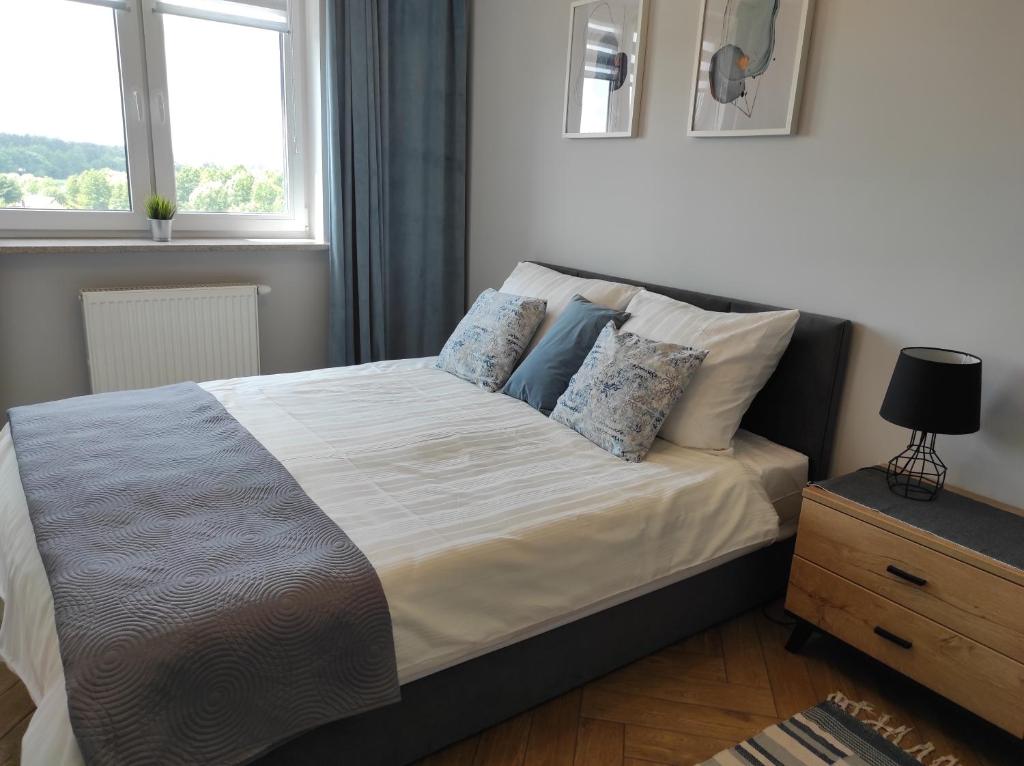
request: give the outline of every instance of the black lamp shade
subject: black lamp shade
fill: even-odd
[[[982,362],[980,358],[963,352],[924,347],[910,347],[901,350],[880,412],[881,416],[892,423],[914,430],[936,434],[965,434],[977,432],[980,427],[980,410]]]

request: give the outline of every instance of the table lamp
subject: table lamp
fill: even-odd
[[[936,434],[958,435],[977,432],[980,427],[980,408],[982,359],[967,353],[930,347],[909,347],[901,350],[879,414],[888,421],[912,430],[911,440],[906,449],[888,462],[887,479],[890,490],[903,497],[923,501],[933,500],[943,488],[947,468],[935,451]]]

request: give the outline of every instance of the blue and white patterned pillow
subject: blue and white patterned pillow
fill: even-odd
[[[481,294],[447,341],[438,358],[435,366],[465,380],[475,383],[485,390],[495,391],[505,384],[543,319],[546,311],[546,300],[501,293],[489,288]]]
[[[551,415],[551,419],[568,426],[614,455],[629,462],[641,462],[647,453],[664,420],[707,355],[707,351],[669,343],[655,342],[626,331],[616,331],[614,324],[610,322],[602,331],[578,372],[574,375]]]

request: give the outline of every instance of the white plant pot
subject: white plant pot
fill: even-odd
[[[171,241],[173,219],[149,219],[152,237],[153,241],[163,242]]]

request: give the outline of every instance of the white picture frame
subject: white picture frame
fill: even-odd
[[[712,92],[712,60],[729,48],[741,53],[732,59],[742,61],[742,46],[737,47],[731,39],[722,39],[730,13],[734,13],[739,0],[702,0],[700,7],[699,30],[694,61],[687,128],[688,137],[788,136],[796,132],[812,22],[815,0],[776,0],[777,12],[772,19],[772,43],[765,71],[754,77],[726,80],[731,86],[744,89],[742,98],[727,101],[731,93],[715,96]],[[746,91],[747,83],[756,83],[758,89],[751,100]],[[758,96],[764,97],[755,117]],[[717,25],[709,25],[709,14],[713,15]],[[761,91],[770,74],[770,87]]]
[[[630,138],[638,136],[647,30],[647,0],[575,0],[570,7],[562,127],[562,138]],[[621,89],[628,88],[628,111],[623,111],[622,97],[616,100],[620,103],[612,103],[613,96],[609,92],[605,130],[595,130],[598,109],[588,109],[589,123],[583,116],[583,79],[590,79],[594,85],[604,78],[585,78],[586,50],[586,35],[580,36],[583,22],[593,18],[596,13],[609,14],[616,29],[604,30],[613,35],[618,30],[620,38],[626,37],[627,47],[619,47],[619,54],[626,54],[629,65]],[[609,51],[601,51],[607,55],[614,55]]]

